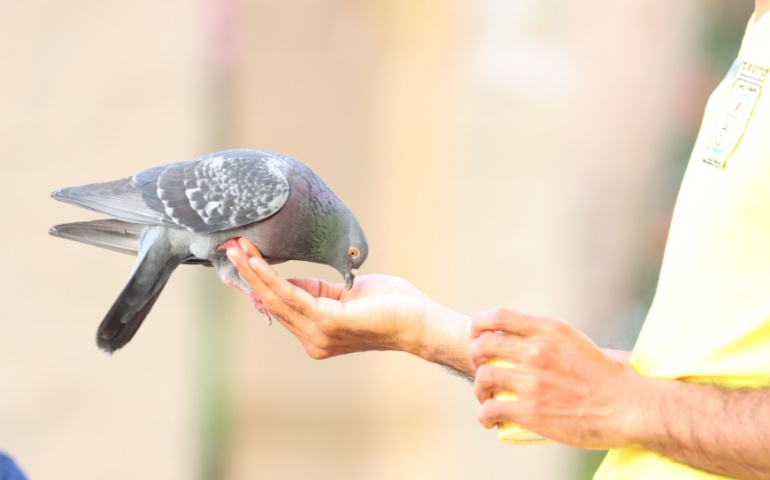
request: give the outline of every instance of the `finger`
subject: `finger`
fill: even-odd
[[[232,247],[227,249],[226,253],[228,258],[235,266],[243,280],[250,285],[253,290],[263,298],[266,288],[251,263],[246,251],[236,247]],[[266,263],[265,265],[270,268]]]
[[[487,332],[502,331],[503,327],[508,324],[508,317],[515,315],[514,311],[504,308],[496,308],[494,309],[480,312],[473,316],[470,326],[469,334],[471,338],[476,338]]]
[[[315,310],[316,300],[314,296],[283,278],[263,259],[257,256],[249,258],[248,262],[256,275],[253,282],[249,282],[252,287],[262,298],[271,313],[290,315],[299,314],[312,317],[316,314]]]
[[[505,402],[493,399],[488,399],[481,404],[477,411],[477,419],[485,428],[490,429],[502,422],[508,422],[517,423],[517,410],[519,406],[518,402]]]
[[[527,369],[541,365],[545,347],[547,343],[538,337],[523,337],[518,335],[502,333],[498,331],[488,331],[471,340],[468,351],[469,358],[474,369],[491,362],[506,362]]]
[[[253,269],[254,261],[258,257],[252,257],[248,263],[252,269],[248,281],[253,290],[260,296],[263,304],[267,310],[275,318],[296,337],[306,349],[313,344],[318,332],[317,326],[312,319],[316,317],[314,304],[315,300],[308,292],[290,283],[281,277],[268,265],[260,260],[266,270]],[[265,281],[265,275],[270,275],[274,279],[269,283]],[[275,291],[276,285],[281,285],[281,292]]]
[[[249,258],[245,251],[239,248],[233,247],[227,248],[226,254],[228,258],[236,267],[241,275],[250,284],[250,278],[255,277],[255,273],[249,262]]]
[[[498,331],[520,336],[527,337],[543,331],[547,327],[549,323],[556,320],[528,315],[506,308],[499,307],[494,309],[479,313],[474,316],[471,325],[470,334],[471,338],[475,338],[485,332],[492,331]]]
[[[292,278],[287,281],[303,290],[304,290],[314,297],[319,298],[319,297],[330,298],[335,300],[339,300],[343,292],[345,287],[343,283],[334,284],[315,278]]]
[[[313,279],[297,279],[292,283],[279,276],[262,258],[256,248],[246,244],[240,244],[246,249],[234,248],[228,249],[227,254],[231,261],[235,264],[243,278],[259,296],[267,311],[298,339],[308,353],[314,358],[324,358],[330,355],[324,349],[317,346],[318,338],[323,338],[323,334],[313,319],[319,317],[317,310],[316,300],[312,294],[307,292],[304,287],[322,294],[325,287],[313,286]],[[251,258],[247,257],[247,252],[256,253]]]
[[[260,296],[265,307],[284,324],[291,323],[284,321],[290,317],[294,317],[298,313],[304,314],[310,307],[315,299],[310,294],[285,280],[276,273],[258,254],[249,258],[244,250],[231,248],[227,250],[227,256],[234,264],[243,278],[256,293]],[[246,250],[252,250],[252,246],[245,244]]]
[[[264,274],[264,270],[269,270],[274,275],[278,276],[269,265],[260,257],[248,257],[246,251],[238,248],[232,247],[227,250],[227,255],[230,260],[237,268],[241,276],[260,297],[267,308],[266,302],[271,295],[269,289],[257,270],[254,265],[259,266]]]
[[[244,237],[239,237],[238,242],[241,248],[246,254],[249,257],[258,257],[262,258],[261,252],[259,250],[250,240]]]
[[[513,362],[519,360],[515,354],[516,346],[523,342],[522,337],[507,335],[494,331],[486,331],[471,341],[469,348],[469,355],[472,365],[476,368],[487,363],[492,360],[505,360]]]
[[[502,368],[488,365],[484,365],[477,370],[474,382],[474,392],[478,401],[482,403],[487,400],[494,397],[496,393],[503,392],[519,392],[522,388],[524,376],[514,368]]]

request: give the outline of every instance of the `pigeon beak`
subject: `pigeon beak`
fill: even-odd
[[[345,289],[349,291],[352,287],[354,282],[355,277],[358,273],[357,269],[351,269],[345,276]]]

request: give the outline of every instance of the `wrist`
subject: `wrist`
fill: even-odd
[[[629,364],[631,355],[630,351],[614,349],[612,348],[601,348],[605,355],[618,362],[625,364]]]
[[[468,328],[472,318],[431,300],[426,305],[423,320],[416,340],[410,353],[430,362],[449,367],[469,376],[473,375],[471,364],[469,359],[468,350],[470,339],[468,333]]]
[[[616,440],[617,444],[610,447],[619,448],[631,446],[648,446],[660,434],[656,430],[660,425],[658,415],[665,398],[667,380],[647,377],[638,373],[629,366],[625,365],[626,370],[625,378],[620,381],[622,396],[615,411],[612,432],[608,437]]]

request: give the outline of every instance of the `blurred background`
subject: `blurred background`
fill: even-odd
[[[467,314],[500,305],[568,319],[604,346],[631,347],[654,288],[673,201],[707,95],[728,70],[754,4],[749,0],[581,0],[368,0],[179,0],[118,2],[34,0],[4,3],[0,17],[0,158],[6,203],[0,245],[5,254],[0,285],[0,448],[14,457],[31,478],[124,479],[587,479],[603,452],[588,453],[560,445],[517,447],[504,445],[474,420],[477,405],[469,383],[404,353],[375,352],[314,362],[280,324],[268,327],[243,295],[222,285],[210,269],[180,267],[134,341],[111,357],[95,348],[94,331],[133,268],[133,258],[47,236],[47,228],[56,223],[94,218],[89,212],[55,202],[47,196],[56,188],[129,176],[144,168],[234,147],[270,149],[295,156],[315,169],[356,214],[367,232],[371,253],[363,272],[402,275],[435,299]],[[338,279],[330,268],[299,264],[281,266],[280,273]]]

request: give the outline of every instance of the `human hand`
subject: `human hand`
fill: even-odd
[[[623,446],[633,441],[634,434],[640,426],[637,412],[639,396],[634,394],[646,377],[637,374],[620,356],[606,354],[585,336],[566,322],[549,318],[525,315],[507,309],[500,308],[475,315],[471,325],[470,359],[476,372],[475,393],[481,405],[478,411],[478,419],[488,429],[502,422],[511,422],[551,439],[582,448],[611,448]],[[500,391],[516,392],[518,401],[501,401],[493,399],[493,393]],[[503,360],[515,364],[513,370],[488,365],[489,360]]]
[[[467,318],[440,306],[403,279],[385,275],[364,275],[356,277],[353,287],[347,291],[343,283],[333,284],[318,279],[304,278],[286,280],[279,276],[262,258],[257,248],[247,239],[239,239],[240,249],[231,248],[226,252],[243,278],[262,299],[262,303],[269,312],[297,337],[311,358],[321,359],[353,352],[373,350],[399,350],[408,352],[437,363],[441,363],[466,372],[470,369],[467,357]],[[462,358],[452,360],[435,352],[443,342],[445,350],[462,352]],[[457,344],[452,348],[452,338]]]

